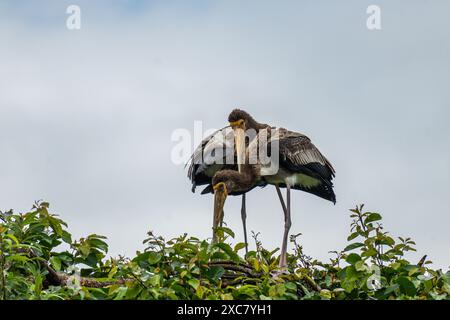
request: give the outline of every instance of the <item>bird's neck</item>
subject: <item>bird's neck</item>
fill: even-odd
[[[259,132],[259,130],[264,129],[270,126],[266,125],[268,124],[263,124],[256,121],[253,117],[249,116],[248,116],[246,120],[247,120],[247,125],[249,129],[253,129]]]
[[[240,177],[242,184],[248,187],[252,186],[256,180],[257,181],[259,177],[256,166],[255,165],[247,164],[242,164],[241,169]]]

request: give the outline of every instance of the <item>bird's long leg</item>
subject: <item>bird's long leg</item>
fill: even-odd
[[[285,217],[287,213],[287,210],[282,194],[280,189],[278,185],[275,185],[278,196],[283,209],[283,210]]]
[[[287,244],[286,246],[284,245],[285,241],[284,241],[286,237],[286,243],[287,241],[287,237],[286,224],[288,220],[287,217],[289,216],[290,218],[290,213],[289,213],[284,200],[280,189],[278,185],[275,185],[276,191],[283,209],[285,224],[285,232],[283,238],[282,249],[280,257],[280,261],[279,266],[283,269],[286,265],[286,255],[285,253],[287,249]]]
[[[291,225],[290,203],[290,186],[287,182],[286,184],[286,188],[287,206],[285,213],[285,223],[283,239],[279,268],[286,268],[287,266],[287,245],[289,232]]]
[[[246,196],[245,192],[242,196],[241,215],[243,226],[244,235],[245,247],[246,255],[248,252],[248,242],[247,237],[246,218]]]

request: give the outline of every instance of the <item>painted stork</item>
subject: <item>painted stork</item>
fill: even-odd
[[[333,189],[332,179],[335,175],[335,171],[330,162],[324,157],[307,136],[282,128],[275,128],[259,124],[247,112],[240,110],[234,110],[229,117],[229,122],[234,131],[239,170],[225,168],[216,172],[211,182],[213,191],[215,195],[214,202],[214,214],[213,229],[215,230],[223,218],[223,208],[227,195],[237,195],[245,193],[257,186],[274,185],[283,209],[285,217],[285,225],[279,266],[284,269],[287,264],[286,257],[288,236],[291,225],[291,189],[301,190],[315,195],[335,203],[336,199]],[[255,164],[250,163],[250,155],[256,153],[257,148],[264,148],[267,152],[273,143],[277,143],[278,148],[277,171],[273,172],[271,168],[271,163],[262,163],[257,156]],[[257,131],[257,136],[249,142],[246,150],[244,150],[246,145],[244,132],[250,129]],[[286,188],[286,204],[284,201],[279,187]],[[265,136],[269,139],[261,139]],[[262,140],[267,142],[262,144]]]
[[[192,184],[191,192],[195,192],[196,186],[206,185],[201,194],[213,193],[212,179],[215,174],[221,170],[231,170],[240,171],[241,167],[237,163],[242,163],[241,156],[251,140],[248,140],[246,145],[239,146],[238,149],[242,150],[241,153],[236,154],[234,145],[235,141],[242,142],[242,139],[235,139],[234,135],[236,130],[230,125],[216,131],[204,139],[196,149],[189,159],[188,177]],[[229,119],[240,118],[242,114],[247,119],[249,128],[257,128],[257,133],[259,129],[270,127],[267,125],[258,123],[248,114],[244,111],[236,109],[229,114]],[[235,194],[236,195],[242,195],[241,210],[241,215],[243,226],[246,253],[248,250],[248,245],[246,223],[246,197],[245,193]],[[219,157],[215,154],[220,150]],[[261,182],[261,187],[265,182]],[[230,156],[232,159],[230,162]]]

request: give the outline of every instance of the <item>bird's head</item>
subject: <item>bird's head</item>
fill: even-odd
[[[239,109],[234,109],[229,115],[228,120],[230,125],[233,129],[238,128],[243,129],[244,131],[249,128],[250,122],[252,118],[246,111]]]
[[[212,184],[214,192],[215,193],[217,192],[216,191],[224,193],[226,195],[235,191],[235,186],[234,177],[237,173],[236,171],[232,170],[220,170],[222,171],[218,171],[213,177],[212,180]]]
[[[235,141],[237,157],[238,165],[238,169],[241,173],[241,166],[245,160],[245,131],[252,128],[252,124],[255,122],[253,119],[246,111],[238,109],[234,109],[230,114],[228,118],[229,123],[232,128],[234,132]]]

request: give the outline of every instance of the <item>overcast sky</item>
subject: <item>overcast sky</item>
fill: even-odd
[[[248,110],[257,120],[307,134],[333,164],[337,172],[335,183],[337,205],[297,190],[292,197],[293,233],[304,233],[300,239],[307,254],[322,259],[330,257],[329,251],[345,247],[350,222],[348,209],[365,202],[367,210],[381,212],[386,229],[396,236],[409,236],[416,240],[418,253],[411,257],[418,260],[426,253],[438,268],[450,266],[450,200],[448,182],[450,178],[450,19],[450,1],[440,1],[112,1],[10,1],[0,0],[0,209],[28,210],[36,199],[49,200],[53,212],[60,214],[76,237],[96,233],[108,235],[111,254],[133,255],[135,250],[142,249],[147,229],[170,238],[186,232],[197,237],[210,237],[212,221],[212,195],[192,194],[184,166],[171,163],[172,132],[180,127],[192,131],[196,120],[202,120],[204,129],[224,127],[229,111],[238,106]],[[248,229],[260,232],[264,246],[280,246],[283,229],[282,211],[273,187],[253,190],[248,196]],[[240,198],[228,197],[225,209],[226,223],[237,232],[237,241],[241,241]],[[81,8],[81,30],[69,31],[66,27],[66,7],[77,3]],[[381,6],[381,31],[368,31],[366,9],[371,3]]]

